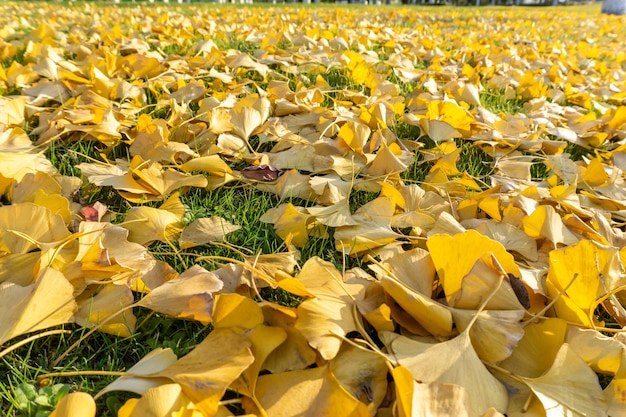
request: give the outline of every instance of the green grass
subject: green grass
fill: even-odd
[[[67,325],[63,328],[71,330],[71,335],[52,335],[25,346],[6,356],[0,360],[0,368],[3,372],[0,381],[0,407],[7,416],[18,415],[35,416],[37,409],[31,406],[31,414],[20,409],[18,400],[15,396],[19,384],[26,384],[41,390],[42,386],[37,383],[37,376],[49,372],[70,372],[98,370],[103,371],[122,371],[127,369],[155,348],[171,348],[179,357],[187,353],[208,334],[211,328],[196,322],[178,320],[157,314],[137,307],[134,311],[138,318],[138,329],[131,337],[121,338],[99,332],[93,334],[76,348],[59,367],[52,369],[52,362],[74,343],[82,337],[85,331],[77,326]],[[118,377],[112,376],[83,376],[79,374],[68,377],[57,377],[53,378],[55,384],[67,384],[72,391],[83,391],[95,394]],[[117,392],[98,400],[97,407],[101,416],[116,416],[118,408],[132,395]]]
[[[519,98],[511,99],[506,99],[504,90],[496,90],[488,88],[480,92],[480,101],[482,106],[486,109],[496,114],[501,113],[512,115],[520,113],[525,113],[523,106],[525,101]]]

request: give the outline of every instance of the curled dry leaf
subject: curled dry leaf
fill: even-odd
[[[266,164],[255,166],[250,166],[245,168],[241,170],[241,174],[246,178],[255,180],[260,181],[273,181],[277,179],[283,174],[283,171],[281,170]]]

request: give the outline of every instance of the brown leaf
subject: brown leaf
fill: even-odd
[[[274,181],[283,174],[283,171],[281,170],[266,164],[255,166],[250,166],[245,168],[241,170],[242,175],[247,178],[259,181]]]

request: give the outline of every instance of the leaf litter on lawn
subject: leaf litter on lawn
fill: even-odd
[[[94,399],[121,390],[139,394],[119,408],[118,416],[328,415],[373,416],[546,416],[623,415],[626,347],[625,273],[626,59],[618,43],[624,27],[613,16],[587,16],[579,11],[457,10],[239,8],[235,14],[218,7],[134,6],[125,8],[88,4],[72,6],[37,5],[54,16],[45,20],[32,5],[2,4],[0,87],[0,302],[5,314],[0,322],[1,357],[37,337],[14,341],[18,336],[69,323],[127,338],[137,330],[136,307],[212,326],[212,332],[180,358],[169,348],[156,348],[98,394],[74,392],[61,400],[52,415],[65,417],[95,415]],[[243,227],[227,217],[200,214],[181,200],[191,189],[213,192],[227,185],[277,195],[278,206],[249,214],[270,226],[285,244],[275,253],[248,253],[225,242]],[[96,157],[79,155],[82,179],[61,174],[45,155],[47,147],[88,142]],[[360,267],[347,269],[318,256],[300,257],[314,239],[326,240],[343,258],[361,259]],[[84,192],[114,189],[128,209],[116,211],[104,201],[87,203]],[[297,305],[281,305],[262,299],[266,288],[299,296]],[[169,248],[179,272],[156,257],[156,244]],[[231,247],[233,258],[211,255],[210,244]],[[599,373],[613,379],[601,387]],[[57,366],[72,348],[54,361]]]

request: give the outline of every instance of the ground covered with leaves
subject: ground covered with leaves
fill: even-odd
[[[598,14],[599,8],[539,8],[247,7],[18,3],[0,4],[0,406],[4,415],[103,416],[495,416],[626,416],[626,230],[626,19]]]

